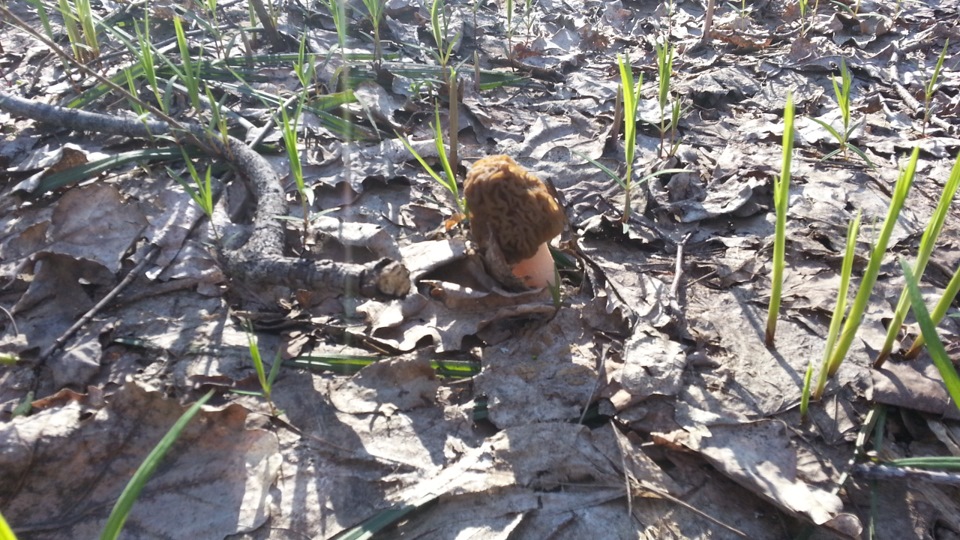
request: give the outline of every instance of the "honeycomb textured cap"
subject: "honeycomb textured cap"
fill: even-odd
[[[534,256],[540,245],[559,235],[564,229],[565,213],[541,180],[520,166],[506,154],[481,158],[471,167],[464,185],[464,194],[470,214],[470,228],[473,239],[485,250],[493,240],[497,242],[505,262],[511,265]]]

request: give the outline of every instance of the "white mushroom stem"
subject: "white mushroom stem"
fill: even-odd
[[[556,285],[555,274],[555,265],[547,243],[544,243],[539,246],[538,250],[534,256],[519,262],[512,267],[512,271],[515,276],[523,281],[526,286],[532,288],[542,288]]]

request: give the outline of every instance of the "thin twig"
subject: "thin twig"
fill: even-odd
[[[4,311],[2,312],[7,315],[7,316],[10,320],[13,327],[14,333],[14,335],[19,335],[18,326],[17,328],[16,322],[10,311],[9,311],[1,306],[0,307],[0,311]]]
[[[683,257],[683,253],[685,245],[692,235],[692,233],[687,233],[677,245],[677,250],[675,266],[675,273],[671,288],[671,296],[675,301],[678,297],[678,292],[683,270],[682,265]]]
[[[583,411],[578,421],[578,424],[583,425],[591,403],[595,397],[605,376],[605,362],[608,350],[609,349],[603,349],[598,362],[597,377],[594,387],[583,407]]]
[[[942,471],[936,471],[894,466],[882,464],[862,463],[855,466],[852,473],[855,477],[884,480],[919,480],[931,483],[956,486],[960,486],[960,474]]]

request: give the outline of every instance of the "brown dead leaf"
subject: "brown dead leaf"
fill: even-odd
[[[33,192],[42,179],[52,174],[84,164],[93,159],[99,159],[106,156],[99,152],[90,152],[73,143],[66,143],[60,146],[53,147],[46,145],[36,150],[26,159],[22,161],[15,167],[8,170],[12,172],[21,172],[39,170],[36,174],[19,183],[13,190],[18,191]]]
[[[672,438],[690,449],[702,455],[718,469],[733,480],[791,513],[803,515],[818,525],[826,524],[840,516],[843,504],[839,497],[826,490],[806,484],[797,478],[797,454],[791,443],[789,433],[784,423],[774,420],[730,424],[721,422],[706,424],[687,424],[683,433],[674,433]]]
[[[120,269],[120,263],[127,251],[140,236],[147,225],[145,217],[135,203],[123,200],[118,190],[112,185],[99,183],[89,186],[69,190],[58,202],[52,217],[49,233],[50,244],[45,251],[98,262],[113,273]]]
[[[652,395],[674,395],[680,388],[682,374],[686,366],[686,356],[683,352],[681,345],[641,321],[637,325],[632,334],[623,345],[624,364],[620,376],[623,387],[637,400],[642,400]]]
[[[916,360],[905,362],[888,362],[880,369],[871,370],[870,373],[873,383],[867,397],[877,402],[925,412],[953,419],[960,419],[960,411],[947,392],[941,376],[928,355],[925,354]]]
[[[588,406],[599,386],[596,361],[592,352],[593,340],[592,334],[585,331],[579,308],[572,306],[563,308],[543,326],[535,322],[527,325],[521,333],[519,325],[514,325],[514,337],[506,342],[485,348],[483,352],[483,372],[474,379],[478,392],[487,396],[489,417],[494,424],[502,428],[536,422],[568,420],[578,418],[584,408]]]
[[[390,416],[396,412],[432,405],[436,399],[439,383],[431,366],[429,358],[423,357],[395,358],[374,363],[364,368],[356,375],[334,385],[330,394],[330,401],[339,411],[353,414],[376,413]]]
[[[0,475],[9,480],[0,484],[0,499],[5,517],[14,529],[33,538],[94,538],[99,536],[111,508],[134,471],[185,409],[160,393],[129,383],[108,398],[105,407],[84,416],[81,404],[75,401],[0,425],[0,439],[5,450],[0,457]],[[271,497],[269,490],[276,477],[280,461],[276,436],[261,430],[247,430],[243,425],[248,412],[236,404],[219,411],[204,411],[190,423],[138,499],[126,523],[127,531],[137,531],[138,536],[161,537],[175,534],[193,538],[212,538],[252,531],[267,519]]]

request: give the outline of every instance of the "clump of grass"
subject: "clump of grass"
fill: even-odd
[[[789,193],[793,147],[793,135],[794,107],[792,93],[788,93],[786,105],[784,111],[784,130],[782,142],[783,151],[781,173],[778,177],[774,178],[774,202],[776,219],[775,226],[772,282],[771,287],[771,296],[768,308],[767,322],[765,334],[765,342],[768,347],[773,346],[775,337],[776,327],[781,300],[783,273],[785,261],[785,240],[786,218],[788,207]]]
[[[933,95],[938,87],[938,83],[939,75],[943,65],[949,44],[949,39],[947,39],[943,48],[939,56],[933,72],[929,81],[924,90],[924,114],[922,126],[922,132],[925,136],[926,131],[932,112],[931,108]]]
[[[139,52],[137,59],[142,67],[142,71],[153,93],[159,107],[165,112],[169,112],[169,103],[165,101],[159,87],[154,60],[154,48],[150,40],[149,10],[145,10],[145,13],[142,32],[139,25],[134,24]]]
[[[460,37],[459,32],[452,37],[449,35],[450,29],[450,18],[443,0],[433,0],[430,11],[431,29],[432,33],[437,49],[434,55],[444,72],[446,72],[456,44]],[[445,82],[449,82],[448,76]]]
[[[281,364],[281,352],[279,349],[275,356],[269,374],[266,370],[259,348],[257,338],[249,321],[246,325],[246,330],[249,352],[257,374],[262,393],[260,395],[266,399],[274,413],[276,413],[276,408],[272,400],[272,393],[273,385],[278,375]]]
[[[621,79],[621,84],[618,94],[618,105],[615,117],[622,116],[624,128],[624,140],[625,172],[622,177],[614,171],[597,161],[579,152],[574,153],[596,166],[610,178],[619,184],[624,191],[624,206],[621,219],[623,230],[627,231],[632,209],[631,202],[633,188],[637,184],[641,184],[659,175],[688,172],[682,169],[666,169],[653,172],[634,182],[633,177],[633,170],[635,157],[637,112],[642,84],[642,75],[634,81],[628,56],[618,54],[617,60]]]
[[[863,151],[853,144],[850,139],[853,133],[862,123],[853,124],[851,120],[851,107],[852,103],[851,94],[852,77],[845,63],[845,59],[841,58],[840,70],[841,80],[839,85],[835,76],[831,76],[831,80],[842,119],[842,129],[838,130],[826,122],[815,118],[810,118],[830,133],[839,142],[839,148],[824,156],[823,160],[827,160],[838,154],[842,153],[846,160],[848,150],[854,152],[872,168],[876,167]]]
[[[434,137],[436,148],[443,171],[442,177],[413,147],[407,139],[397,134],[398,138],[431,177],[448,190],[454,198],[456,207],[460,214],[466,215],[467,211],[465,200],[461,197],[454,172],[444,146],[440,114],[439,104],[435,104],[435,121],[432,126],[434,130]]]
[[[841,270],[841,281],[838,289],[837,300],[832,316],[820,366],[820,379],[817,384],[825,385],[826,378],[822,376],[829,368],[830,356],[834,348],[846,311],[846,305],[855,254],[855,248],[861,222],[861,214],[858,210],[856,217],[848,226],[846,248]],[[808,366],[803,383],[800,412],[802,417],[806,417],[810,401],[812,377],[814,370],[814,364],[812,360]]]
[[[295,182],[297,190],[300,196],[303,218],[303,241],[306,242],[309,232],[309,208],[313,203],[313,192],[306,188],[297,140],[298,126],[301,112],[302,101],[297,107],[292,119],[287,110],[287,103],[281,104],[280,109],[280,121],[277,126],[280,128],[289,163],[291,175]]]
[[[174,26],[176,35],[176,39],[180,55],[182,69],[178,73],[187,89],[191,105],[197,111],[201,110],[200,102],[199,83],[199,71],[195,65],[190,53],[181,18],[177,15],[174,19]]]
[[[526,32],[527,40],[529,40],[533,37],[532,34],[532,28],[535,21],[534,17],[533,0],[525,0],[524,11],[523,15],[524,21],[526,28]]]
[[[382,47],[380,30],[383,19],[386,0],[362,0],[370,17],[371,23],[373,29],[374,47],[374,59],[375,65],[379,67],[382,62]]]
[[[72,7],[68,0],[58,0],[58,6],[71,47],[74,57],[79,61],[85,63],[99,57],[100,49],[96,32],[96,26],[90,0],[74,0]]]
[[[186,181],[178,174],[168,167],[167,170],[169,175],[173,178],[185,189],[192,199],[201,209],[210,221],[211,229],[215,238],[219,242],[220,238],[213,221],[213,217],[215,201],[211,181],[211,167],[207,166],[205,174],[201,177],[188,154],[181,148],[182,153],[188,170],[194,185],[192,185]]]
[[[676,152],[677,145],[675,141],[676,137],[677,127],[681,113],[681,104],[679,99],[670,100],[670,87],[672,76],[675,48],[672,44],[665,42],[655,46],[657,55],[658,77],[658,102],[660,110],[661,121],[659,126],[660,140],[659,155],[663,156],[666,149],[666,155],[671,156]],[[669,104],[671,113],[666,112]],[[667,145],[669,141],[669,150]]]
[[[941,195],[940,201],[925,229],[921,239],[916,262],[913,268],[913,273],[918,276],[922,276],[933,250],[935,244],[945,222],[949,208],[960,185],[960,153],[958,155],[950,176]],[[874,363],[874,367],[879,368],[885,361],[891,352],[898,333],[906,316],[909,305],[908,291],[905,287],[901,295],[893,318],[890,323],[884,344]],[[934,318],[937,324],[939,319]]]
[[[297,58],[294,64],[294,71],[301,85],[301,90],[295,97],[280,105],[280,118],[277,123],[282,135],[290,166],[290,172],[295,182],[300,199],[303,218],[303,229],[302,233],[304,244],[309,236],[309,209],[313,204],[314,198],[313,191],[306,187],[298,144],[298,127],[309,86],[314,73],[314,65],[306,56],[306,36],[302,35]],[[287,111],[290,101],[296,101],[295,111],[292,117]]]
[[[880,268],[890,237],[914,178],[919,156],[919,147],[916,147],[906,168],[901,172],[895,186],[888,212],[873,250],[866,270],[838,340],[819,374],[817,387],[813,395],[816,400],[821,398],[828,378],[834,375],[846,357],[860,324],[879,272]]]

